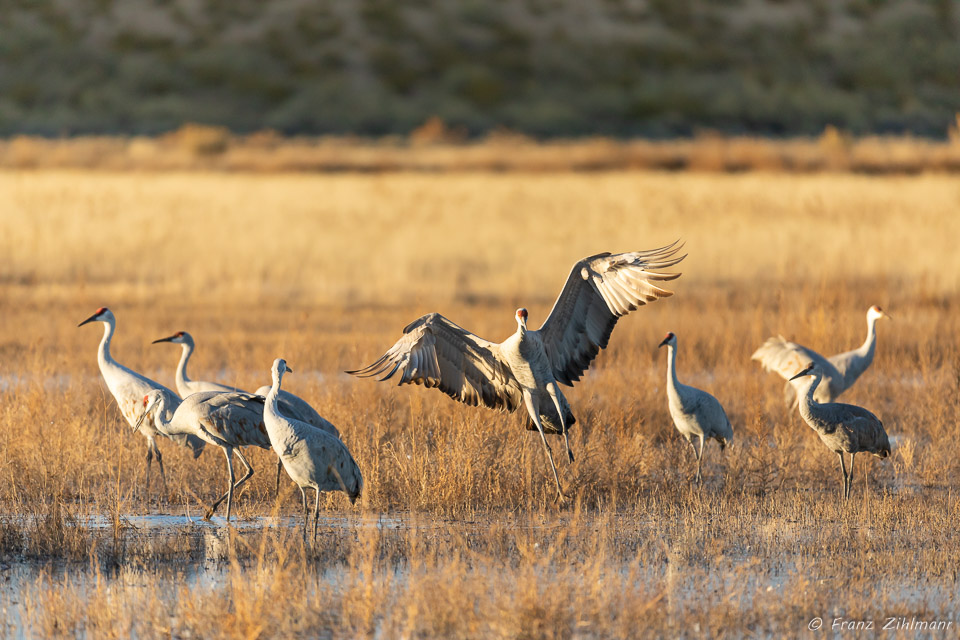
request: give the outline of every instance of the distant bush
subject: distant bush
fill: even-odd
[[[858,1],[767,0],[758,2],[690,0],[591,3],[588,11],[580,0],[515,0],[493,3],[470,0],[426,0],[414,4],[371,0],[342,3],[291,0],[283,11],[258,0],[200,0],[187,10],[178,3],[150,3],[131,11],[101,0],[77,0],[67,3],[13,3],[0,22],[0,135],[158,134],[194,121],[245,133],[269,127],[286,134],[406,134],[436,114],[451,128],[478,137],[499,126],[542,137],[596,136],[688,137],[703,129],[749,135],[817,135],[828,124],[853,133],[908,133],[942,137],[960,101],[960,23],[955,0]]]

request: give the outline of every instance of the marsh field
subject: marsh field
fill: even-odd
[[[8,636],[161,637],[708,637],[855,636],[844,624],[896,622],[896,635],[955,634],[960,623],[960,503],[956,443],[960,434],[960,251],[960,183],[950,175],[869,176],[834,173],[505,172],[288,174],[8,170],[0,178],[0,631]],[[557,461],[569,503],[557,506],[539,438],[523,429],[520,417],[459,405],[435,390],[358,380],[341,372],[373,362],[419,315],[436,310],[484,338],[500,341],[515,330],[514,308],[525,305],[534,328],[544,320],[573,262],[592,253],[654,248],[679,238],[686,244],[674,295],[623,318],[587,376],[566,394],[579,421],[571,431],[576,462]],[[209,445],[200,458],[162,438],[167,486],[143,487],[145,439],[128,429],[100,377],[95,359],[102,326],[76,326],[102,305],[118,317],[112,355],[126,365],[171,387],[180,347],[150,342],[184,329],[197,339],[189,374],[253,390],[269,382],[269,364],[280,355],[295,369],[283,383],[337,425],[364,474],[365,491],[355,506],[340,492],[323,496],[318,540],[305,546],[299,534],[300,494],[286,478],[274,500],[272,452],[249,450],[256,473],[235,502],[235,526],[201,520],[205,508],[226,486],[223,456]],[[836,457],[782,400],[782,381],[749,358],[766,337],[779,333],[828,355],[859,346],[866,335],[865,311],[874,303],[886,309],[874,364],[842,399],[877,413],[891,437],[894,455],[884,460],[861,455],[850,501],[842,503]],[[693,485],[694,457],[671,423],[664,388],[667,355],[656,347],[667,330],[678,333],[678,378],[717,395],[733,423],[736,443],[721,456],[715,442],[707,445],[702,490]],[[915,625],[940,621],[939,632]]]

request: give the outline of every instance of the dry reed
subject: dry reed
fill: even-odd
[[[959,264],[956,182],[946,177],[731,175],[619,172],[530,175],[266,175],[15,172],[0,174],[0,249],[4,255],[0,401],[0,551],[8,561],[58,561],[17,596],[18,629],[37,635],[268,637],[296,636],[629,637],[644,629],[658,636],[803,635],[809,618],[951,617],[960,556],[953,482],[960,469],[951,445],[960,435],[960,327],[955,317]],[[164,440],[168,493],[141,491],[143,439],[128,432],[99,379],[95,358],[100,329],[75,325],[103,304],[119,317],[114,357],[169,385],[179,349],[149,342],[183,328],[199,343],[190,374],[252,389],[268,382],[268,364],[282,354],[296,370],[287,383],[340,427],[365,476],[367,490],[355,509],[339,494],[324,497],[322,509],[347,524],[325,529],[316,548],[303,549],[295,531],[274,528],[229,538],[219,579],[197,583],[188,575],[203,553],[190,535],[159,544],[128,526],[131,513],[198,513],[225,483],[222,459],[208,450],[198,461]],[[491,340],[513,331],[512,309],[527,305],[534,326],[544,317],[572,261],[595,251],[652,247],[683,236],[689,253],[672,297],[624,318],[588,376],[567,394],[579,419],[572,438],[578,461],[559,469],[573,504],[556,510],[540,444],[515,417],[463,407],[432,391],[359,381],[339,373],[378,357],[410,319],[435,309]],[[841,506],[836,459],[781,401],[781,380],[763,373],[748,355],[767,335],[780,332],[829,354],[860,344],[865,334],[864,310],[877,302],[896,318],[882,325],[876,363],[844,398],[877,412],[896,441],[891,460],[859,462],[852,501]],[[679,334],[679,377],[716,394],[730,414],[738,442],[722,459],[710,445],[702,493],[691,489],[692,457],[670,424],[662,389],[666,362],[655,346],[667,329]],[[299,511],[289,483],[279,506],[272,498],[270,454],[256,450],[249,456],[257,472],[236,505],[240,521]],[[405,520],[395,529],[370,526],[380,513]],[[91,526],[91,516],[106,517],[107,527]]]

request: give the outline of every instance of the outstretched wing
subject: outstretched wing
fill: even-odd
[[[788,341],[781,336],[770,338],[752,354],[751,358],[760,362],[766,371],[776,373],[787,381],[810,364],[816,362],[824,373],[824,376],[831,379],[839,374],[833,364],[817,352],[796,343]]]
[[[368,367],[346,373],[364,377],[385,374],[380,380],[387,380],[399,371],[399,384],[411,383],[439,389],[454,399],[472,406],[482,405],[499,410],[513,411],[522,404],[522,395],[518,384],[505,360],[500,353],[499,345],[482,339],[455,324],[440,314],[434,313],[424,316],[405,327],[403,335],[382,357]]]
[[[682,247],[678,241],[659,249],[616,254],[604,253],[586,258],[575,264],[551,312],[539,330],[556,380],[570,386],[577,381],[602,348],[606,347],[611,333],[619,318],[645,304],[673,294],[656,283],[676,279],[680,273],[663,273],[659,271],[675,265],[686,257],[676,255]]]

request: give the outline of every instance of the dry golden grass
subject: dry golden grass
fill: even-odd
[[[960,544],[956,530],[960,388],[960,323],[956,320],[960,189],[950,177],[643,173],[300,175],[68,172],[0,173],[0,249],[4,258],[0,323],[0,553],[10,561],[58,561],[18,596],[19,625],[37,635],[264,637],[315,635],[600,637],[750,634],[801,635],[811,617],[955,616]],[[366,478],[365,496],[353,509],[340,493],[323,498],[323,514],[344,519],[308,551],[287,528],[236,535],[218,579],[193,584],[187,574],[203,559],[195,538],[182,534],[162,544],[127,527],[128,516],[151,512],[198,515],[226,482],[222,456],[211,450],[194,462],[186,451],[162,440],[169,491],[142,492],[144,439],[130,434],[99,379],[95,355],[101,328],[75,325],[104,304],[119,318],[113,356],[170,386],[179,349],[149,341],[185,328],[199,343],[190,374],[252,389],[268,382],[271,359],[285,356],[296,371],[284,382],[340,427]],[[338,372],[370,362],[395,340],[406,322],[435,309],[490,340],[513,332],[513,309],[528,306],[534,326],[546,315],[572,261],[593,252],[654,247],[679,237],[689,252],[673,297],[624,318],[588,376],[567,394],[579,420],[571,437],[578,461],[559,468],[573,504],[556,509],[540,443],[515,417],[459,406],[435,391],[356,380]],[[896,441],[891,459],[859,461],[851,502],[840,506],[837,460],[781,401],[782,382],[748,359],[765,337],[780,332],[829,354],[860,344],[865,334],[865,310],[877,302],[896,318],[881,325],[877,360],[845,399],[877,412]],[[722,459],[709,444],[702,493],[691,489],[692,457],[670,423],[663,391],[666,358],[655,347],[666,330],[678,332],[680,379],[713,392],[724,404],[736,431],[736,444]],[[299,511],[289,482],[280,505],[272,500],[272,456],[257,449],[249,456],[257,472],[235,507],[241,520]],[[380,514],[403,517],[404,526],[381,531],[369,525]],[[106,517],[106,528],[88,524],[93,515]]]

